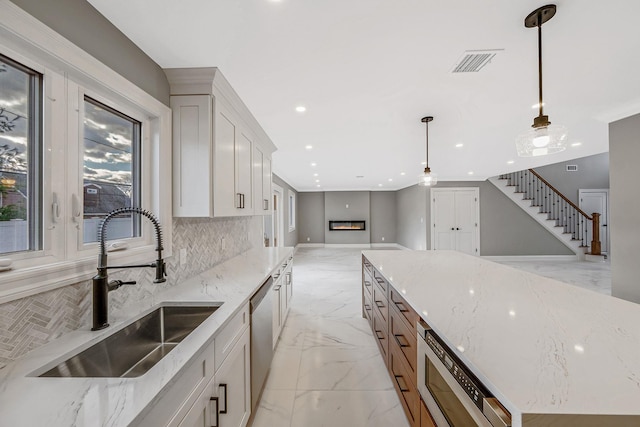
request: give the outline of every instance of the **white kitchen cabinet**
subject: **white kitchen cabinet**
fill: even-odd
[[[272,211],[271,202],[270,203],[272,178],[271,171],[271,159],[263,153],[261,147],[254,145],[253,161],[254,193],[254,211],[256,215],[270,215]]]
[[[175,217],[218,217],[260,215],[265,213],[262,201],[265,188],[271,189],[271,155],[275,150],[275,146],[217,68],[213,68],[165,69],[171,88],[171,105],[173,112],[173,212]],[[257,169],[254,157],[259,152],[262,156],[261,167]],[[268,182],[265,182],[265,163],[268,169]]]
[[[272,290],[275,294],[273,298],[273,347],[275,348],[289,311],[293,287],[293,258],[291,255],[274,274],[274,282]]]
[[[250,329],[246,328],[242,335],[205,389],[198,398],[179,425],[181,427],[243,427],[247,424],[251,411],[250,386]]]

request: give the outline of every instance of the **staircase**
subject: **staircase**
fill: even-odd
[[[589,248],[588,235],[589,230],[593,230],[593,238],[591,242],[592,254],[600,257],[599,226],[599,214],[595,213],[591,216],[584,212],[539,175],[532,169],[497,176],[488,180],[493,184],[543,226],[553,234],[564,244],[575,253],[578,260],[585,260]]]

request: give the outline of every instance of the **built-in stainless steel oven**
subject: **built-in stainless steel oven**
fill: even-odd
[[[435,333],[424,323],[418,321],[418,390],[438,427],[506,427],[511,426],[511,417],[509,413],[500,403],[453,353]]]

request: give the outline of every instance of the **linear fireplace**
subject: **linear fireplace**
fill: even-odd
[[[345,221],[346,220],[335,221],[329,220],[329,231],[361,231],[366,230],[365,224],[365,220]]]

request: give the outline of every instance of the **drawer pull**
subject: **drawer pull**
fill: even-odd
[[[218,427],[219,425],[219,421],[218,406],[219,408],[218,401],[218,397],[211,397],[210,400],[210,405],[214,402],[215,402],[215,411],[211,406],[210,410],[213,415],[214,412],[215,416],[215,424],[210,427]]]
[[[384,335],[382,335],[382,331],[380,330],[375,330],[375,332],[377,339],[382,340],[384,339]]]
[[[381,309],[386,307],[382,301],[376,300],[375,303],[377,307]]]
[[[364,285],[368,287],[372,286],[371,285],[371,282],[367,281],[364,281]]]
[[[224,410],[221,409],[219,412],[221,414],[226,414],[228,405],[227,402],[227,384],[221,384],[223,383],[219,384],[219,388],[224,388]]]
[[[399,334],[394,334],[395,339],[399,347],[403,348],[410,347],[410,345],[404,336],[405,335]],[[401,343],[400,340],[401,338],[404,342],[405,343]]]
[[[399,301],[397,302],[395,302],[395,304],[400,312],[405,313],[410,311],[405,307],[405,306],[403,302]]]
[[[402,393],[408,392],[410,391],[407,387],[403,377],[402,375],[394,375],[396,382],[397,383],[399,388]],[[402,381],[402,385],[401,386],[400,381]]]
[[[371,306],[370,305],[365,303],[365,305],[364,303],[365,310],[369,311],[371,310]]]

